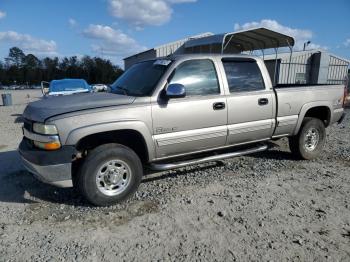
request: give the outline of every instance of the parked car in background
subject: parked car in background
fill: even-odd
[[[95,92],[104,92],[108,90],[108,86],[104,84],[96,84],[92,85],[92,90]]]
[[[10,87],[9,85],[9,90],[19,90],[20,88],[20,86],[16,85],[11,85]]]
[[[62,79],[60,80],[53,80],[50,82],[44,82],[44,80],[41,84],[42,92],[44,96],[53,96],[66,95],[70,95],[78,93],[88,93],[92,91],[92,89],[90,85],[83,79]]]

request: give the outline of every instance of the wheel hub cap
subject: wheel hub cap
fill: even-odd
[[[131,175],[131,170],[128,164],[121,160],[109,160],[101,165],[98,169],[96,176],[96,185],[100,192],[106,195],[111,196],[115,196],[121,194],[125,190],[128,185],[130,181]]]
[[[310,128],[307,132],[304,141],[304,146],[306,150],[311,151],[315,150],[319,142],[320,137],[319,132],[318,130],[314,128]]]

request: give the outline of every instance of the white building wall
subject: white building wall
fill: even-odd
[[[284,56],[281,60],[279,74],[279,79],[278,83],[281,84],[296,83],[298,79],[298,81],[302,81],[302,79],[300,79],[301,74],[304,74],[305,78],[305,84],[308,80],[308,74],[311,66],[310,61],[310,59],[313,53],[309,52],[310,53],[305,53],[296,55],[292,55],[291,63],[289,63],[289,56]],[[298,78],[297,80],[297,76],[299,76]]]
[[[342,60],[337,57],[331,55],[330,57],[328,71],[327,83],[330,84],[338,84],[343,82],[347,76],[348,72],[348,69],[349,65],[347,61]]]
[[[289,63],[290,55],[288,54],[279,54],[278,57],[280,60],[278,76],[278,84],[294,84],[298,83],[313,84],[341,84],[347,76],[349,65],[349,61],[333,55],[327,52],[318,50],[309,50],[311,51],[296,52],[292,54],[291,64]],[[270,61],[274,59],[273,55],[269,55],[264,58]]]

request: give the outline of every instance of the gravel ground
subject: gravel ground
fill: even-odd
[[[327,145],[321,157],[313,161],[297,161],[291,155],[284,139],[274,142],[274,148],[263,153],[228,160],[217,163],[189,167],[181,170],[150,175],[145,177],[136,196],[124,204],[106,208],[91,207],[72,189],[59,189],[43,184],[22,169],[16,149],[21,137],[21,114],[26,105],[17,105],[10,107],[0,107],[0,261],[149,261],[160,260],[173,261],[194,260],[225,261],[350,261],[350,126],[350,109],[344,123],[328,128]]]

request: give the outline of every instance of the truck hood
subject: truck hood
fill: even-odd
[[[116,94],[108,93],[82,93],[80,94],[75,94],[67,96],[57,96],[45,98],[41,100],[35,102],[29,103],[25,110],[24,109],[23,117],[33,121],[39,122],[43,122],[47,119],[54,116],[67,113],[89,109],[132,104],[136,97],[125,96]]]

